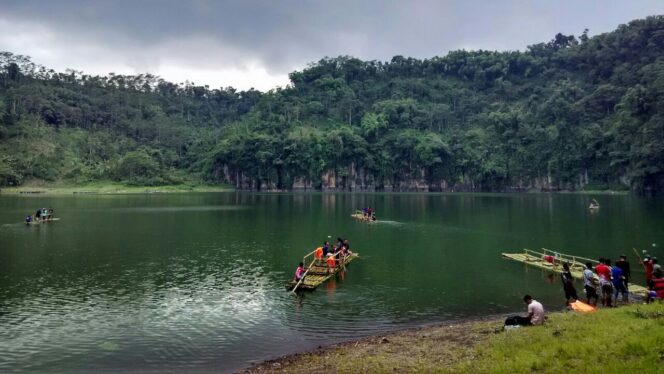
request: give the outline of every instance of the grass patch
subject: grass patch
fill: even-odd
[[[552,314],[545,326],[518,329],[493,336],[478,348],[476,360],[463,362],[455,367],[453,371],[494,372],[564,372],[575,369],[584,372],[655,372],[664,365],[664,321],[661,317],[664,312],[664,304],[635,305],[613,309],[604,309],[592,314],[562,313]]]
[[[502,331],[503,320],[468,322],[446,326],[439,326],[398,332],[384,336],[335,345],[314,351],[265,362],[246,370],[251,373],[284,372],[291,373],[328,372],[349,373],[363,372],[372,373],[412,372],[429,373],[466,372],[495,373],[529,373],[533,372],[556,373],[574,370],[581,372],[630,372],[649,373],[661,371],[664,361],[664,304],[659,303],[648,305],[634,305],[611,309],[602,309],[592,314],[579,314],[571,312],[552,313],[544,326],[531,327]]]

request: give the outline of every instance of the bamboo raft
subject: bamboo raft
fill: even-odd
[[[353,253],[340,260],[337,258],[336,265],[331,272],[330,269],[327,265],[324,259],[313,259],[304,276],[300,282],[292,281],[286,285],[286,289],[293,292],[303,290],[313,290],[323,283],[335,276],[342,270],[352,261],[359,257],[358,253]],[[305,261],[303,261],[305,264],[308,256],[313,254],[313,252],[304,257]]]
[[[53,219],[39,220],[37,221],[25,222],[26,221],[22,222],[27,225],[38,225],[44,223],[49,223],[54,221],[58,221],[61,219],[59,218],[51,218]]]
[[[351,214],[351,217],[355,219],[367,222],[376,222],[369,217],[365,216],[363,212],[358,210],[356,210],[355,213]]]
[[[568,263],[570,268],[570,272],[575,279],[583,280],[583,272],[585,269],[585,262],[590,262],[595,266],[599,261],[581,257],[568,255],[556,252],[543,248],[541,252],[524,249],[524,253],[502,253],[503,257],[535,267],[556,273],[562,273],[564,263]],[[630,282],[628,287],[630,293],[642,296],[647,295],[647,288]],[[600,281],[595,273],[594,277],[597,282]]]

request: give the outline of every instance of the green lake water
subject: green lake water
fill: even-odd
[[[664,201],[627,196],[597,195],[602,208],[594,214],[587,209],[591,196],[534,194],[285,194],[213,193],[195,194],[43,196],[0,196],[0,372],[17,371],[46,372],[164,372],[233,371],[263,360],[336,342],[416,325],[523,311],[522,295],[530,293],[550,310],[562,309],[564,302],[559,278],[502,258],[500,253],[543,248],[589,257],[629,255],[636,283],[645,283],[632,249],[648,249],[664,259]],[[283,290],[302,257],[328,238],[345,237],[361,258],[350,264],[345,274],[312,292],[297,296]],[[60,221],[30,227],[20,223],[24,216],[41,207],[53,207]],[[351,212],[363,206],[374,206],[380,222],[369,224],[350,219]]]

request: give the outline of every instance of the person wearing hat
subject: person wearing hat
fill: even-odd
[[[627,259],[626,255],[622,254],[620,257],[616,262],[615,265],[621,269],[622,270],[622,274],[624,278],[624,286],[626,291],[628,291],[628,285],[629,279],[631,276],[630,265]]]

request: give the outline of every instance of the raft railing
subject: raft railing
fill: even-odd
[[[542,252],[539,252],[527,249],[524,249],[525,254],[544,259],[542,258],[545,256],[550,256],[555,260],[553,264],[554,266],[561,265],[566,262],[573,266],[577,265],[585,267],[585,262],[590,262],[596,265],[599,261],[579,256],[569,255],[555,251],[550,250],[545,248],[541,248]]]

